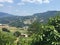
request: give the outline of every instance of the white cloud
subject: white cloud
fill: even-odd
[[[50,3],[50,1],[48,0],[44,0],[44,3]]]
[[[28,2],[33,3],[37,1],[35,0],[22,0],[22,2]]]
[[[1,4],[0,3],[0,7],[3,7],[5,5]]]
[[[6,2],[13,3],[13,0],[0,0],[0,2]]]
[[[22,0],[22,2],[27,3],[41,3],[39,4],[45,3],[49,3],[51,1],[47,0]]]

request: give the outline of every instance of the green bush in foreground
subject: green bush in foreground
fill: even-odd
[[[15,45],[14,42],[16,39],[14,36],[8,33],[2,32],[0,32],[0,45]]]
[[[60,17],[59,16],[52,18],[51,18],[48,23],[49,24],[43,25],[40,26],[40,30],[35,34],[32,36],[33,40],[32,39],[31,45],[60,45]]]

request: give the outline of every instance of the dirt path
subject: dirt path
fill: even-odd
[[[17,45],[19,41],[19,37],[16,37],[18,38],[14,41],[15,45]]]

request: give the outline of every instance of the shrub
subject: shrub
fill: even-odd
[[[22,34],[18,31],[16,31],[14,34],[14,36],[18,37]]]
[[[2,28],[2,31],[9,32],[11,32],[6,28]]]

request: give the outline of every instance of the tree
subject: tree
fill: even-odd
[[[39,29],[40,23],[36,21],[34,22],[30,25],[30,26],[28,30],[28,32],[31,36],[33,33],[37,33]]]
[[[11,32],[6,28],[2,28],[2,31],[9,32]]]
[[[40,31],[33,35],[32,34],[32,39],[33,39],[31,43],[31,45],[60,45],[60,31],[59,33],[60,28],[59,23],[60,25],[60,18],[58,17],[54,17],[56,18],[52,18],[52,20],[49,20],[48,24],[44,25],[41,25],[40,27]],[[55,27],[58,25],[59,28]]]
[[[14,34],[14,36],[18,37],[22,34],[18,31],[16,31]]]
[[[50,18],[49,23],[48,21],[49,25],[53,25],[58,32],[60,33],[60,16],[57,16],[53,18]]]

